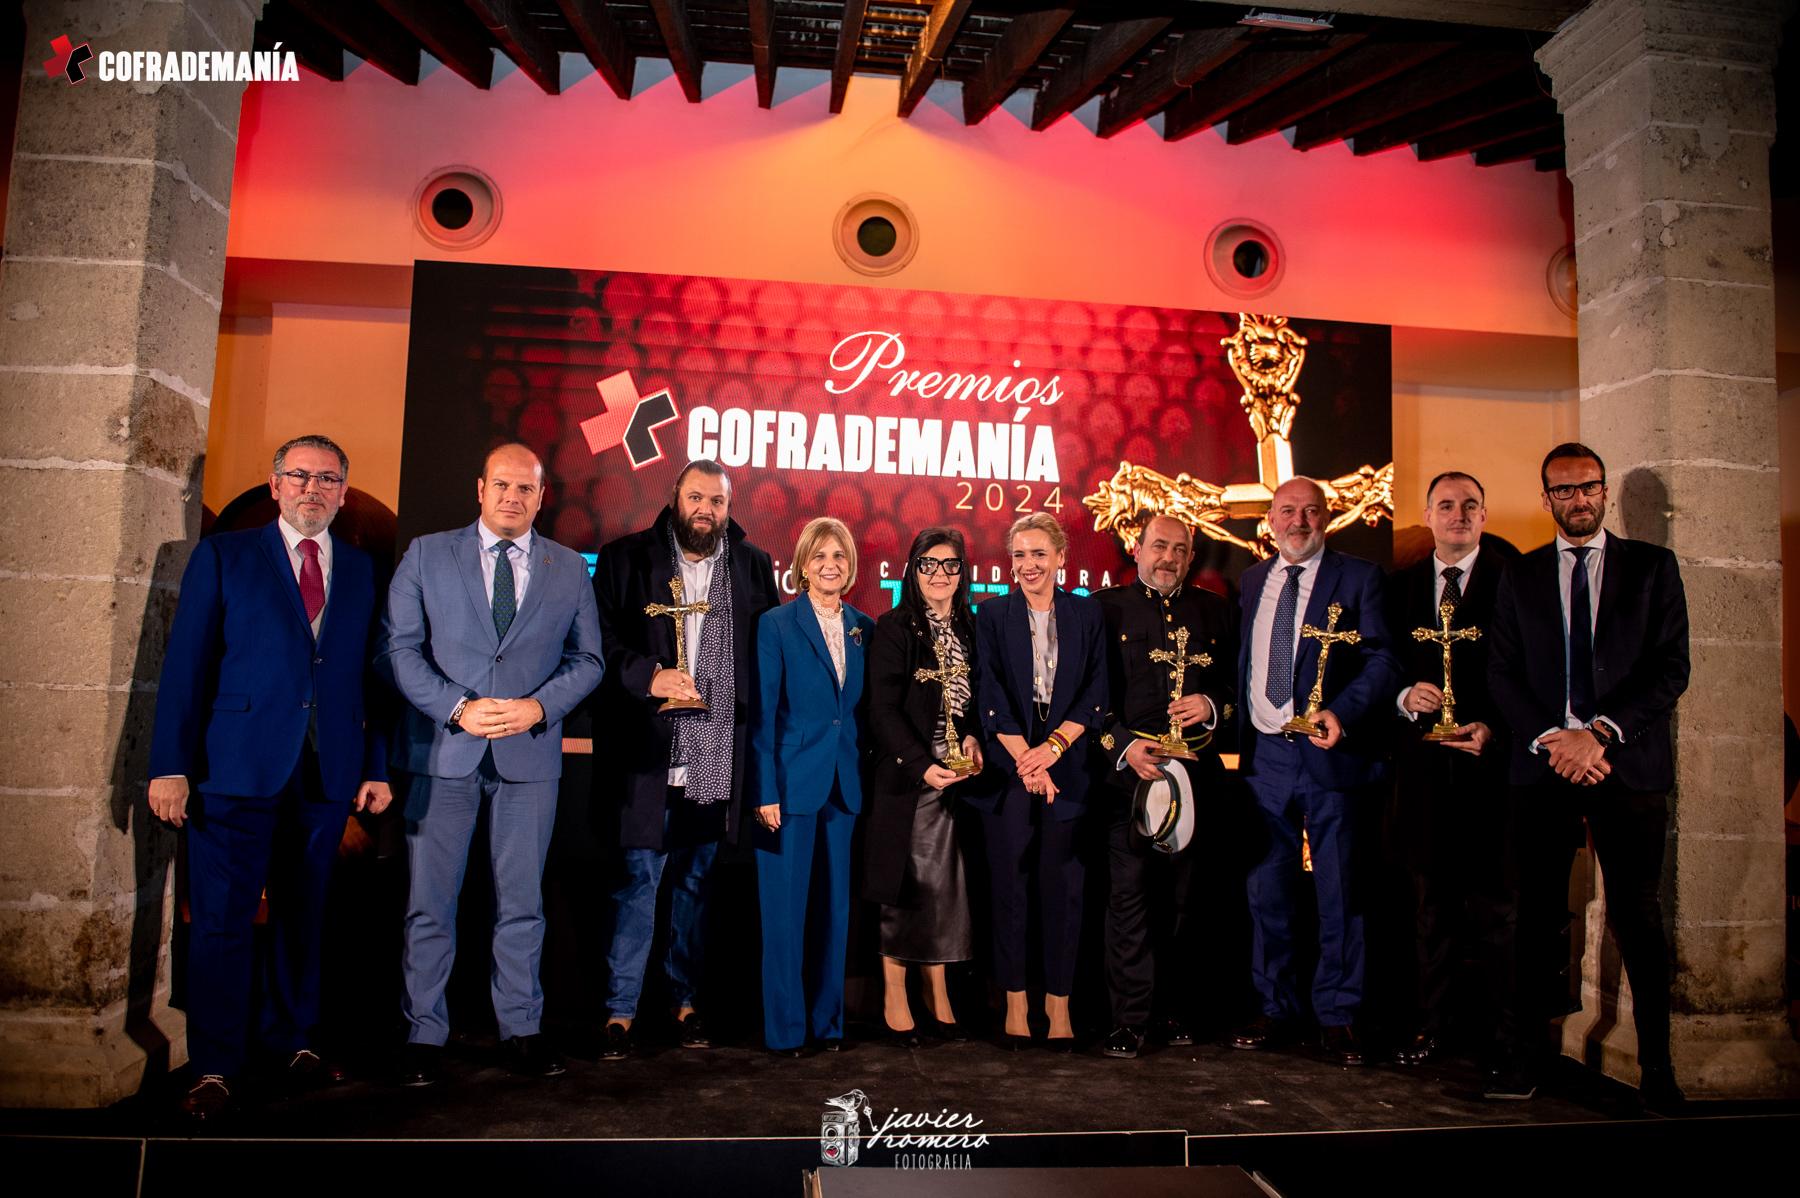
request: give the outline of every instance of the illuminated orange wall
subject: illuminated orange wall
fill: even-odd
[[[784,83],[820,82],[763,112],[747,78],[692,106],[666,78],[626,104],[590,75],[550,98],[514,71],[483,94],[441,68],[410,89],[365,66],[341,83],[254,85],[246,92],[228,246],[232,260],[351,264],[348,278],[429,258],[848,283],[1233,310],[1239,303],[1210,283],[1200,256],[1205,235],[1227,217],[1252,217],[1275,230],[1289,259],[1280,286],[1258,306],[1297,315],[1395,325],[1396,498],[1405,524],[1422,505],[1418,480],[1451,463],[1495,479],[1529,479],[1555,430],[1571,424],[1572,356],[1554,353],[1574,332],[1545,289],[1546,262],[1568,239],[1566,184],[1527,165],[1479,169],[1465,159],[1420,165],[1407,150],[1356,160],[1343,145],[1299,154],[1277,136],[1233,148],[1211,131],[1170,146],[1145,125],[1103,142],[1072,118],[1039,135],[1004,110],[970,130],[954,114],[955,89],[938,88],[910,121],[896,119],[893,81],[854,79],[843,115],[828,116],[822,75],[783,72]],[[356,483],[391,505],[396,492],[408,314],[389,286],[320,295],[302,282],[267,285],[224,320],[205,499],[214,508],[265,476],[268,449],[292,432],[319,427],[342,437],[354,458]],[[488,243],[454,255],[430,244],[412,225],[411,196],[427,174],[450,164],[472,165],[496,180],[505,218]],[[868,280],[844,267],[831,245],[832,220],[845,200],[870,190],[900,197],[917,217],[921,248],[911,265],[889,280]],[[1445,367],[1509,339],[1535,347],[1540,369]],[[1528,544],[1546,537],[1518,496],[1493,495],[1498,530]],[[1402,330],[1433,331],[1416,353]],[[710,65],[709,81],[734,71]]]

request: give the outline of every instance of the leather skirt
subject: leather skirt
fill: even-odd
[[[955,814],[946,792],[927,788],[921,791],[914,818],[909,858],[898,904],[881,904],[880,947],[882,955],[910,963],[933,964],[971,960],[974,954],[966,869]]]

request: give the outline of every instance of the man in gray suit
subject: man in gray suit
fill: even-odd
[[[411,1026],[399,1073],[403,1085],[422,1086],[437,1082],[449,1029],[444,996],[454,957],[457,901],[477,820],[486,806],[496,899],[491,996],[501,1036],[515,1072],[543,1078],[563,1073],[562,1062],[540,1034],[543,998],[538,975],[544,925],[541,883],[562,769],[561,721],[586,698],[602,678],[601,637],[593,593],[582,556],[533,532],[544,491],[542,463],[528,447],[509,443],[490,452],[476,486],[481,518],[469,527],[420,537],[410,545],[392,580],[378,667],[410,702],[395,742],[394,765],[413,775],[405,812],[410,877],[403,964],[406,1018]]]

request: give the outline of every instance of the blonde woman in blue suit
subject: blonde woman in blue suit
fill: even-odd
[[[850,904],[849,878],[851,833],[861,805],[860,742],[866,651],[874,621],[842,600],[856,576],[856,547],[848,528],[835,518],[810,520],[801,533],[792,562],[802,595],[794,601],[764,613],[758,627],[759,710],[755,718],[752,746],[759,768],[756,849],[762,929],[765,1043],[777,1055],[800,1056],[809,1036],[829,1052],[843,1045],[845,952]],[[824,929],[822,942],[807,945],[809,901],[823,903],[825,915],[809,922]],[[809,996],[807,977],[817,979]],[[809,950],[816,968],[807,969]]]

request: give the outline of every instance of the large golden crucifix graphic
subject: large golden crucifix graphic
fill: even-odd
[[[1301,398],[1294,389],[1305,357],[1306,339],[1287,326],[1287,317],[1241,313],[1238,333],[1221,341],[1229,364],[1242,385],[1241,401],[1257,443],[1258,481],[1218,484],[1195,478],[1184,472],[1172,479],[1150,468],[1121,461],[1115,476],[1081,502],[1095,514],[1095,531],[1114,531],[1128,552],[1134,552],[1144,527],[1156,515],[1173,516],[1213,539],[1237,545],[1261,560],[1274,552],[1268,517],[1274,490],[1294,476],[1291,433]],[[1378,469],[1366,464],[1350,473],[1321,482],[1332,515],[1326,530],[1329,535],[1358,520],[1372,526],[1383,517],[1393,519],[1392,462]],[[1251,537],[1240,537],[1224,526],[1226,521],[1250,519],[1259,522]]]

